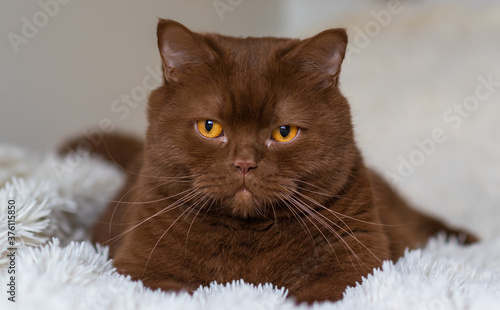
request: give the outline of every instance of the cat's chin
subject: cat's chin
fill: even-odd
[[[252,193],[246,189],[242,189],[235,194],[234,199],[231,205],[233,215],[236,217],[247,218],[251,217],[255,217],[259,215],[257,202],[256,203]]]

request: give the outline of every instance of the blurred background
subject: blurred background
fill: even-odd
[[[311,1],[289,0],[194,0],[184,1],[162,0],[139,1],[107,0],[41,0],[37,1],[3,1],[0,5],[0,143],[9,143],[41,151],[52,151],[68,136],[89,134],[88,128],[104,127],[142,135],[146,129],[145,110],[148,93],[158,84],[160,59],[157,51],[155,30],[158,17],[175,19],[193,30],[240,36],[280,36],[306,38],[328,28],[343,27],[348,30],[350,42],[340,81],[342,91],[351,103],[358,141],[368,164],[379,171],[418,206],[487,237],[499,232],[496,223],[500,216],[500,6],[497,1],[433,0],[394,1],[368,0],[346,1],[319,0]],[[484,223],[485,214],[496,222]]]

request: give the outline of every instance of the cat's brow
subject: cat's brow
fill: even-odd
[[[216,95],[209,96],[201,98],[190,104],[192,106],[189,110],[190,118],[193,120],[198,120],[207,118],[208,119],[214,119],[220,121],[223,117],[221,112],[223,109],[223,102],[221,98]]]
[[[310,127],[317,119],[315,111],[311,109],[303,103],[299,103],[292,100],[280,100],[276,105],[274,111],[275,117],[274,122],[278,125],[293,125],[304,128]]]

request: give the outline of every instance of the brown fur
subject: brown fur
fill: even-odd
[[[413,210],[379,177],[365,166],[354,140],[349,105],[338,89],[337,81],[348,38],[342,29],[327,30],[310,39],[300,40],[269,38],[235,38],[212,34],[198,34],[173,21],[161,20],[158,27],[159,46],[165,70],[165,83],[150,96],[148,114],[149,126],[143,152],[132,152],[135,158],[121,164],[131,174],[127,184],[94,227],[94,241],[110,245],[117,270],[156,289],[192,291],[215,280],[222,284],[239,278],[254,284],[268,282],[288,288],[297,301],[338,300],[347,286],[353,285],[386,260],[400,257],[406,247],[413,248],[424,244],[429,237],[439,231],[458,233],[439,222]],[[218,120],[224,128],[224,138],[208,140],[195,130],[195,121],[203,119]],[[295,125],[302,129],[294,140],[283,145],[269,140],[273,129],[283,125]],[[235,166],[243,160],[254,168],[245,174]]]

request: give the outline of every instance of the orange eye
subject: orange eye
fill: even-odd
[[[284,143],[292,141],[296,136],[298,132],[298,127],[294,126],[281,126],[273,130],[272,134],[272,138],[276,141],[282,143]]]
[[[223,131],[221,124],[216,121],[210,120],[199,120],[201,121],[197,121],[197,126],[199,133],[203,136],[207,138],[217,138],[221,136]]]

